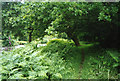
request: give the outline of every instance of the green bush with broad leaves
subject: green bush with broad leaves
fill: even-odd
[[[0,56],[0,71],[1,75],[0,78],[3,79],[50,79],[59,79],[64,78],[65,74],[66,75],[72,76],[70,72],[71,68],[69,64],[68,65],[62,57],[61,58],[59,52],[53,52],[53,50],[57,50],[57,47],[59,50],[57,51],[61,51],[61,50],[65,51],[67,45],[65,45],[66,41],[64,41],[60,40],[59,44],[55,45],[56,44],[55,40],[53,44],[53,41],[49,42],[49,44],[47,46],[43,47],[36,47],[36,44],[32,43],[29,44],[24,47],[19,48],[17,49],[13,49],[13,50],[9,52],[5,52],[5,50]],[[45,51],[47,49],[50,51]],[[60,46],[60,50],[59,48]],[[67,78],[69,78],[68,76]]]

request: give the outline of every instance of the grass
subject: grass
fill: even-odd
[[[74,47],[70,50],[72,50],[70,54],[67,57],[68,61],[69,59],[68,63],[71,63],[72,68],[74,68],[73,71],[70,72],[74,75],[70,77],[73,79],[118,79],[117,69],[112,67],[112,64],[114,61],[111,56],[107,54],[105,49],[101,48],[98,46],[94,46],[94,44],[85,44],[85,42],[82,42],[81,45],[83,46],[78,47]],[[81,72],[80,74],[81,58],[81,49],[84,49],[85,55],[85,59],[83,65],[82,65],[83,67],[81,71]]]
[[[81,79],[80,76],[81,75],[80,70],[80,68],[81,64],[80,66],[81,62],[81,58],[82,60],[81,55],[81,51],[83,48],[86,54],[86,51],[89,50],[87,49],[93,45],[94,44],[84,44],[84,42],[81,43],[82,46],[76,47],[74,47],[70,50],[72,50],[67,57],[67,61],[68,59],[71,64],[72,68],[74,68],[72,72],[73,76],[70,77],[73,79]]]
[[[69,70],[69,73],[66,73],[68,74],[61,77],[64,79],[116,79],[118,78],[117,73],[117,69],[113,67],[112,68],[112,63],[114,63],[115,62],[113,58],[108,54],[107,54],[105,49],[98,47],[100,46],[94,46],[96,45],[92,43],[92,44],[82,41],[80,41],[81,45],[81,46],[78,47],[74,46],[73,47],[69,46],[68,42],[59,40],[57,40],[57,42],[54,41],[50,43],[48,43],[48,45],[42,48],[41,47],[35,50],[42,52],[39,54],[43,55],[41,54],[46,54],[46,56],[48,52],[48,56],[53,54],[54,55],[50,57],[52,57],[56,55],[58,52],[59,58],[61,53],[62,56],[62,52],[65,56],[65,60],[64,63],[66,64],[65,71]],[[81,50],[84,49],[85,57],[85,59],[83,65],[82,64],[83,68],[81,69],[80,70],[81,62]],[[21,51],[26,50],[25,51],[26,54],[26,52],[28,52],[28,54],[35,54],[28,51],[27,51],[26,51],[27,49],[28,48],[24,49]],[[63,50],[67,50],[68,48],[69,50],[66,55],[66,51]],[[44,49],[44,52],[40,51],[42,49]],[[62,61],[62,59],[60,58],[58,59]],[[70,71],[68,68],[70,67],[71,68]],[[19,52],[20,52],[19,50],[15,50]],[[57,58],[53,58],[54,60]],[[34,43],[32,46],[35,45]],[[30,46],[29,46],[30,48],[29,49],[32,47]],[[24,52],[23,54],[21,55],[24,55]],[[56,60],[55,63],[57,63]],[[59,65],[58,63],[57,65]],[[60,67],[61,69],[61,66]]]

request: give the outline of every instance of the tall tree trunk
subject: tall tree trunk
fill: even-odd
[[[77,37],[72,37],[71,39],[73,40],[76,46],[80,46],[80,45],[79,41]]]
[[[70,39],[71,38],[73,40],[76,46],[80,46],[79,40],[78,40],[77,36],[73,35],[69,32],[66,32],[66,33]]]
[[[30,32],[29,35],[29,42],[33,41],[32,40],[32,32]]]
[[[31,29],[31,32],[29,34],[29,44],[32,40],[32,35],[33,29]]]

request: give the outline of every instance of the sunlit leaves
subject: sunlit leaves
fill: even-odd
[[[111,21],[110,15],[105,15],[105,13],[103,12],[101,12],[99,18],[98,16],[99,20],[104,20]]]
[[[25,49],[24,47],[22,48],[15,49],[10,52],[3,52],[0,58],[0,70],[2,74],[1,78],[8,79],[46,79],[48,78],[47,73],[51,73],[52,74],[51,79],[57,79],[62,78],[64,74],[66,74],[66,71],[68,71],[66,67],[66,66],[65,62],[57,52],[55,54],[55,52],[53,53],[49,51],[51,50],[44,52],[41,51],[47,47],[34,48],[34,43],[30,43],[32,44],[26,45]],[[63,71],[64,73],[62,73]]]
[[[44,32],[48,27],[52,25],[57,32],[69,32],[75,36],[77,36],[85,31],[92,32],[88,30],[91,29],[92,29],[93,26],[90,27],[90,25],[94,25],[95,27],[94,23],[98,23],[99,21],[99,27],[101,24],[102,26],[104,22],[107,22],[112,23],[110,22],[118,23],[114,21],[118,20],[117,19],[117,15],[118,9],[117,3],[94,3],[72,2],[27,2],[23,4],[19,3],[12,3],[10,7],[12,8],[10,9],[7,8],[3,10],[3,15],[5,22],[5,27],[9,29],[16,29],[16,27],[20,27],[20,30],[18,28],[18,31],[22,31],[21,30],[25,32],[23,35],[28,32],[27,31],[25,31],[25,29],[29,31],[30,26],[32,29],[33,27],[33,38],[35,39],[44,35],[45,34]],[[12,27],[14,27],[13,28],[9,28]],[[6,16],[8,17],[5,17]],[[96,25],[97,27],[97,24]],[[6,26],[7,25],[9,26]]]

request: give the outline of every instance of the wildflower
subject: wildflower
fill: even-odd
[[[9,41],[10,46],[11,44],[11,42]]]
[[[10,36],[9,35],[9,40],[11,40]]]

